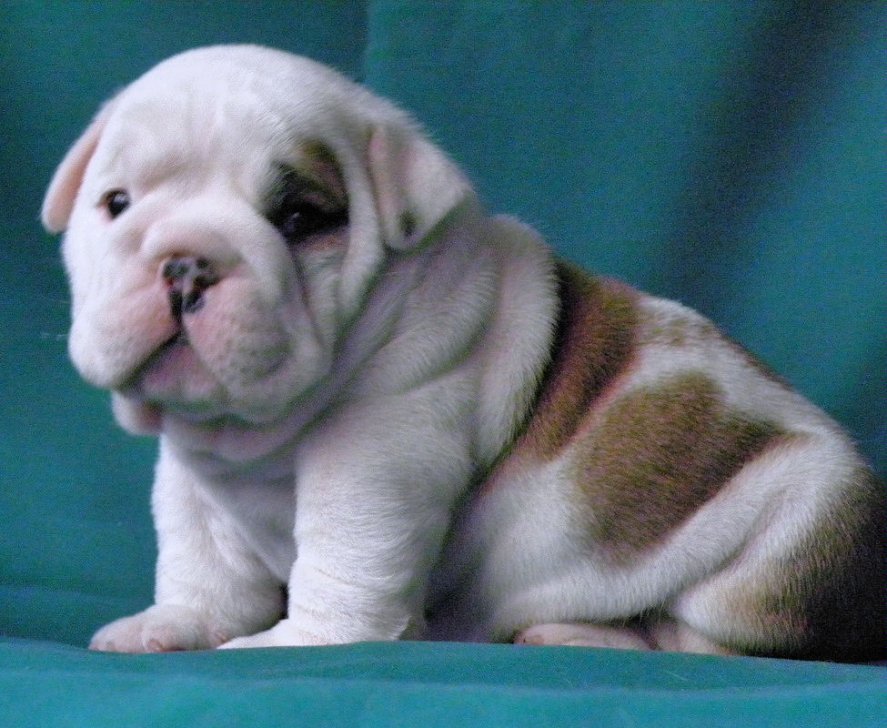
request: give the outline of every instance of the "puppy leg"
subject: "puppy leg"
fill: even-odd
[[[89,647],[94,650],[135,653],[211,649],[234,637],[264,629],[279,619],[283,610],[283,591],[261,562],[247,549],[221,511],[206,498],[195,478],[169,454],[162,450],[153,495],[159,549],[156,580],[155,604],[142,612],[110,623],[96,633]]]
[[[423,609],[428,575],[440,551],[449,524],[452,505],[470,479],[470,461],[462,427],[444,427],[437,421],[441,398],[436,387],[428,386],[426,392],[387,398],[383,417],[374,403],[361,404],[326,422],[304,441],[298,456],[298,505],[295,528],[298,553],[290,576],[287,618],[266,631],[233,641],[224,647],[255,647],[334,644],[350,642],[410,639],[424,633]],[[416,418],[416,412],[429,413],[425,421]],[[346,443],[344,449],[329,443]]]
[[[682,643],[719,645],[742,652],[790,658],[847,661],[877,660],[885,654],[887,616],[883,594],[884,534],[883,490],[871,472],[849,459],[832,445],[810,439],[794,441],[748,469],[744,476],[784,482],[782,498],[767,515],[766,523],[726,567],[677,596],[668,609],[679,626],[663,625],[653,636],[662,641],[662,649],[684,649]],[[828,499],[814,500],[806,483],[824,482],[817,490],[830,493]]]
[[[585,623],[545,624],[535,625],[519,633],[513,640],[515,644],[547,646],[576,646],[647,651],[654,649],[639,628],[610,626]]]

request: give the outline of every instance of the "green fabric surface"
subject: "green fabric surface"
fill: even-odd
[[[41,231],[37,217],[45,186],[57,162],[104,98],[164,57],[191,46],[225,42],[258,42],[313,56],[403,103],[469,172],[492,211],[513,213],[539,228],[562,254],[586,266],[699,308],[845,425],[882,474],[887,470],[884,195],[887,160],[882,124],[887,103],[887,3],[776,2],[397,2],[393,0],[330,2],[4,0],[0,10],[0,458],[0,725],[262,725],[281,722],[314,725],[586,725],[871,725],[887,723],[884,669],[691,656],[442,644],[362,645],[338,648],[134,657],[89,654],[82,647],[101,624],[146,606],[151,600],[155,544],[148,503],[155,442],[126,436],[113,425],[106,395],[80,382],[67,360],[68,297],[56,241]]]
[[[880,726],[887,707],[883,668],[812,664],[748,658],[722,658],[577,649],[423,643],[367,644],[341,647],[193,653],[137,657],[88,653],[74,648],[18,640],[0,644],[0,724],[22,726],[241,726],[290,725],[333,726],[528,726],[727,726]]]

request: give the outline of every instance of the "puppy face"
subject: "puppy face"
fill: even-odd
[[[318,64],[266,49],[231,47],[193,51],[159,65],[110,102],[64,160],[51,184],[43,209],[48,229],[67,229],[63,250],[73,297],[70,354],[85,379],[118,393],[118,416],[133,429],[155,429],[158,411],[175,412],[201,419],[231,414],[254,423],[280,418],[302,394],[330,373],[342,333],[355,318],[390,248],[406,248],[448,210],[467,187],[455,170],[414,133],[403,114]],[[443,173],[416,185],[414,168]]]

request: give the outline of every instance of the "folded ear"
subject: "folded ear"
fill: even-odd
[[[417,245],[446,215],[474,193],[472,186],[455,164],[439,149],[418,133],[410,129],[396,129],[376,127],[370,140],[368,153],[370,169],[382,230],[386,243],[394,249],[405,250]]]
[[[41,219],[44,226],[48,231],[55,233],[61,232],[67,227],[77,193],[81,185],[85,170],[96,148],[110,112],[111,103],[105,105],[80,137],[68,151],[57,168],[48,187],[41,210]]]

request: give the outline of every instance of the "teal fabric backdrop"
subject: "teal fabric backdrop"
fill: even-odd
[[[311,724],[373,725],[450,725],[463,718],[518,726],[533,710],[557,724],[585,724],[591,714],[628,725],[713,725],[719,717],[765,725],[882,723],[887,717],[882,668],[560,650],[525,651],[506,646],[374,645],[319,650],[120,658],[89,654],[82,648],[96,626],[150,602],[155,548],[148,499],[155,442],[127,437],[112,424],[106,396],[80,383],[66,359],[67,295],[55,240],[41,232],[37,219],[42,193],[56,163],[104,98],[161,59],[186,47],[221,42],[257,42],[311,55],[359,79],[408,108],[469,172],[492,211],[515,213],[541,230],[562,254],[588,267],[699,308],[845,425],[882,474],[887,470],[885,337],[887,249],[884,232],[887,3],[746,2],[327,2],[6,0],[0,6],[0,636],[0,725],[234,725],[297,714]]]
[[[887,322],[885,208],[887,153],[883,138],[887,80],[887,4],[752,2],[452,3],[408,3],[392,1],[372,3],[365,74],[371,85],[412,109],[471,174],[493,209],[514,212],[540,229],[560,252],[589,267],[699,308],[847,426],[883,474],[887,465]]]

